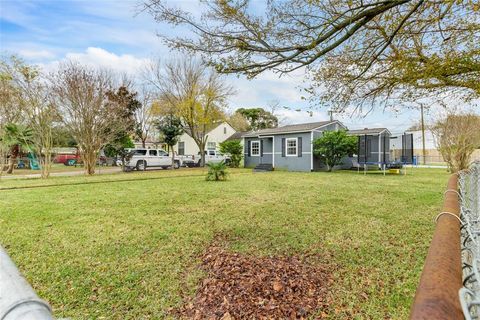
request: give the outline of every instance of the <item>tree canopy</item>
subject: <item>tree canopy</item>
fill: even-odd
[[[193,53],[200,53],[206,61],[223,73],[238,73],[253,77],[269,69],[283,74],[306,66],[312,81],[312,86],[306,88],[309,93],[340,108],[351,102],[363,104],[397,99],[411,99],[412,93],[422,97],[426,93],[442,91],[457,91],[470,97],[479,93],[480,61],[480,25],[478,1],[432,0],[354,0],[348,1],[340,0],[318,1],[303,0],[269,1],[263,6],[249,0],[233,1],[218,0],[202,2],[197,13],[189,12],[167,4],[162,0],[144,0],[144,9],[159,22],[188,28],[193,32],[187,36],[173,36],[165,33],[161,36],[171,47]]]
[[[346,131],[342,130],[338,131],[324,131],[321,137],[317,138],[313,141],[313,153],[318,157],[324,161],[327,166],[328,171],[332,171],[333,167],[342,163],[342,159],[346,156],[354,153],[357,148],[357,137],[348,135]]]
[[[245,118],[249,125],[249,130],[257,130],[270,128],[274,128],[278,126],[278,118],[270,112],[267,111],[262,108],[240,108],[236,110],[236,113],[241,114]]]

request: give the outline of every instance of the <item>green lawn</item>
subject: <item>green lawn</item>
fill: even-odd
[[[205,182],[202,169],[182,169],[141,173],[118,174],[93,177],[58,177],[47,180],[0,180],[0,188],[20,187],[15,190],[0,190],[0,241],[41,296],[50,302],[57,317],[71,317],[75,319],[155,319],[169,317],[169,309],[182,304],[182,296],[192,294],[201,274],[196,267],[198,258],[216,235],[226,236],[229,249],[255,255],[318,254],[323,262],[331,265],[335,280],[330,289],[331,308],[325,311],[333,319],[354,319],[407,318],[434,226],[432,219],[441,208],[442,196],[448,176],[443,169],[411,169],[408,176],[365,175],[354,172],[319,173],[278,172],[254,174],[247,170],[233,171],[228,182]],[[32,185],[45,187],[21,189]]]

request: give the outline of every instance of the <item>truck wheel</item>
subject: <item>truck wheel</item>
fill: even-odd
[[[178,161],[174,161],[174,165],[173,168],[175,169],[179,169],[180,167],[180,162]]]
[[[143,160],[139,160],[136,165],[136,170],[139,171],[145,171],[147,166],[146,163],[147,162]]]

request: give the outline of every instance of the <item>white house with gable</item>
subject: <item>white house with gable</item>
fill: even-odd
[[[226,122],[222,122],[217,125],[211,130],[207,133],[207,137],[206,150],[218,150],[220,143],[226,140],[236,132],[231,125]],[[189,133],[187,129],[180,137],[178,143],[174,146],[174,150],[177,155],[198,155],[200,151],[198,147],[193,138],[192,138]]]

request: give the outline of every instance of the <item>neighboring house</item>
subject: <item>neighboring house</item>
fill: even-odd
[[[245,167],[267,166],[272,168],[285,169],[292,171],[312,171],[321,169],[323,166],[320,160],[312,154],[312,143],[314,139],[322,135],[322,131],[331,131],[343,129],[348,130],[340,121],[325,121],[320,122],[291,125],[276,128],[254,131],[243,134],[244,154]]]
[[[384,164],[390,162],[390,142],[391,132],[386,128],[363,128],[365,129],[349,130],[347,134],[359,137],[358,138],[358,153],[356,159],[361,165],[361,163]]]
[[[165,147],[163,146],[165,145],[161,142],[151,140],[147,139],[145,142],[145,147],[143,146],[141,141],[134,141],[134,147],[137,148],[155,149],[160,147],[161,148]]]
[[[236,133],[232,126],[226,122],[223,122],[218,124],[206,134],[207,136],[206,150],[219,150],[219,144],[227,139]],[[200,151],[195,141],[190,135],[188,130],[184,130],[186,131],[180,136],[179,141],[174,147],[174,150],[177,155],[198,155]]]

